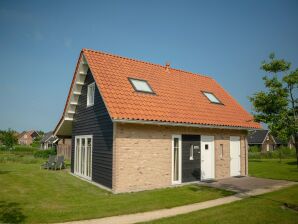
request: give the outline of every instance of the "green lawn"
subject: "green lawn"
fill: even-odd
[[[0,223],[4,222],[8,223],[19,222],[35,223],[54,222],[96,218],[123,214],[140,212],[171,207],[214,199],[233,194],[230,192],[194,185],[135,193],[123,194],[114,195],[95,186],[79,179],[69,174],[68,170],[60,171],[54,171],[40,170],[39,165],[43,160],[37,159],[30,155],[19,153],[17,155],[5,152],[0,152]]]
[[[296,165],[296,159],[282,159],[282,161],[280,164],[278,159],[257,159],[253,160],[249,160],[249,175],[251,176],[267,178],[274,179],[281,179],[285,180],[298,181],[298,169]]]
[[[169,218],[162,219],[147,223],[162,224],[198,224],[202,224],[206,223],[210,224],[214,223],[227,224],[242,224],[246,223],[255,224],[263,223],[278,224],[298,224],[298,185],[295,186],[255,197],[245,199],[229,204],[190,213]],[[288,203],[292,207],[296,206],[297,211],[284,207],[284,203]]]

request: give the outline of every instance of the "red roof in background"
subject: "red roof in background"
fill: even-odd
[[[91,50],[83,49],[84,54],[107,108],[112,119],[122,119],[152,121],[181,123],[240,127],[251,128],[261,128],[260,124],[252,121],[253,117],[241,107],[239,103],[230,95],[213,79],[209,77],[180,70],[171,68],[167,71],[165,66],[140,61]],[[128,77],[147,80],[154,91],[157,95],[136,92],[130,83]],[[210,102],[202,93],[202,91],[212,92],[224,105],[215,104]]]

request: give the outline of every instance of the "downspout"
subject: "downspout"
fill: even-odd
[[[248,176],[248,147],[247,136],[244,137],[245,141],[245,176]]]

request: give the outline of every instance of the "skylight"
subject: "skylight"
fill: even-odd
[[[204,95],[208,98],[210,102],[220,104],[222,104],[219,100],[213,93],[207,92],[203,92]]]
[[[130,81],[132,85],[135,90],[135,91],[149,93],[154,93],[152,89],[146,80],[142,80],[138,79],[129,78],[129,82]]]

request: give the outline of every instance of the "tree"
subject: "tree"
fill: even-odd
[[[264,61],[261,66],[262,70],[271,74],[270,76],[264,76],[263,78],[266,89],[266,91],[261,91],[254,94],[250,99],[253,105],[255,111],[254,116],[255,120],[259,122],[263,122],[267,124],[269,129],[273,135],[278,137],[284,143],[288,142],[290,138],[294,137],[295,143],[297,166],[298,168],[298,126],[297,115],[298,107],[297,109],[298,101],[297,97],[298,81],[298,68],[294,71],[290,71],[291,64],[283,59],[276,59],[274,53],[269,54],[269,61]]]
[[[4,145],[8,148],[11,149],[16,143],[17,145],[17,139],[16,132],[10,129],[6,130],[8,131],[2,131],[1,136],[0,134],[0,139],[3,145]]]

